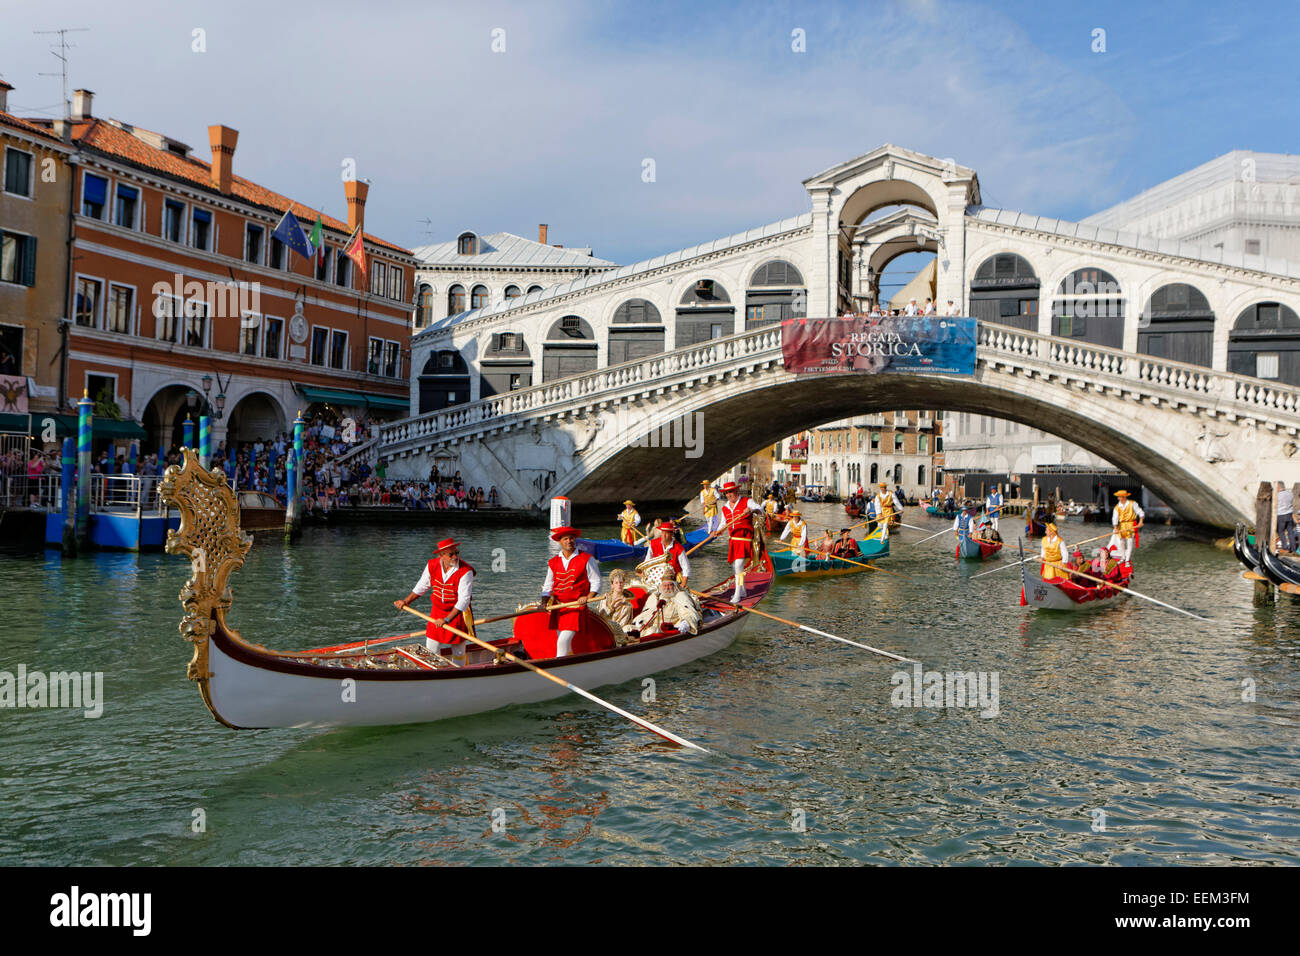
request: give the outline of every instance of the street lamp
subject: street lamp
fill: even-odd
[[[201,381],[205,396],[209,394],[211,389],[213,380],[211,375],[205,373],[201,380]]]
[[[226,402],[226,396],[223,391],[217,395],[215,400],[216,410],[216,418],[222,418]]]

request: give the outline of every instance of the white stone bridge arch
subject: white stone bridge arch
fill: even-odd
[[[541,509],[552,495],[567,494],[579,503],[687,499],[702,478],[717,474],[764,445],[814,423],[902,407],[940,408],[996,415],[1059,434],[1107,458],[1143,481],[1188,520],[1220,528],[1251,518],[1258,475],[1296,469],[1300,425],[1300,390],[1180,363],[1168,362],[989,323],[980,325],[975,376],[880,374],[794,375],[783,370],[779,327],[763,328],[386,426],[380,436],[390,476],[424,478],[434,456],[451,451],[471,484],[495,485],[507,505]],[[645,439],[652,433],[672,439],[675,422],[682,446],[700,437],[698,448],[652,447]],[[702,435],[691,434],[696,420],[702,421]]]

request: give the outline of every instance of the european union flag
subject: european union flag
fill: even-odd
[[[273,231],[273,236],[279,239],[289,248],[309,260],[313,258],[314,250],[299,222],[290,210],[286,210],[283,218]]]

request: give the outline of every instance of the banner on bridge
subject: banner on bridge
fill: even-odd
[[[974,375],[977,319],[965,317],[915,316],[863,317],[838,319],[790,319],[782,322],[782,351],[785,370],[799,374],[852,372],[879,373],[934,373]]]

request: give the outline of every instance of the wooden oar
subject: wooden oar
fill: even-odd
[[[951,528],[945,528],[940,531],[930,535],[927,538],[915,543],[920,544],[951,531]]]
[[[1209,619],[1173,606],[1126,587],[1088,574],[1068,566],[1058,565],[1054,562],[1047,562],[1038,556],[1031,556],[1027,561],[1036,558],[1042,562],[1057,568],[1068,575],[1075,575],[1147,600],[1168,609],[1200,621],[1209,622]]]
[[[684,553],[688,556],[725,530],[729,530],[732,525],[740,521],[749,512],[745,512],[728,522],[724,522],[718,529],[710,534],[700,542]],[[756,514],[762,514],[762,511]]]
[[[592,596],[588,595],[580,600],[545,608],[539,603],[535,602],[511,613],[488,618],[481,618],[474,621],[475,626],[488,623],[492,623],[515,618],[523,615],[540,611],[561,610],[582,607],[590,601]]]
[[[650,540],[649,533],[645,533],[636,541],[627,546],[635,547],[643,544]],[[688,516],[689,512],[672,521],[675,524],[683,520]]]
[[[831,556],[825,559],[817,558],[814,557],[809,560],[826,560],[841,561],[871,570],[907,578],[909,576],[872,565],[868,563],[863,563],[847,558],[839,556]],[[797,549],[786,546],[777,546],[776,550],[783,551],[793,552]],[[807,558],[806,553],[803,557]]]
[[[1030,556],[1014,563],[1010,565],[1004,565],[995,569],[971,576],[970,580],[983,576],[1001,571],[1018,567],[1018,566],[1031,560],[1043,560],[1038,556]],[[1086,544],[1099,539],[1111,536],[1111,531],[1107,533],[1090,538],[1075,543],[1075,546]]]
[[[783,624],[869,651],[901,662],[914,663],[920,662],[890,652],[832,634],[755,608],[728,602],[723,602],[747,612],[768,618]],[[690,589],[696,595],[703,598],[712,597],[704,593]]]
[[[511,662],[519,665],[599,705],[676,744],[694,749],[704,753],[709,753],[705,749],[650,722],[626,711],[569,682],[538,667],[468,633],[447,625],[443,624],[444,629],[474,643]],[[433,618],[409,606],[403,606],[403,610],[434,624]]]

